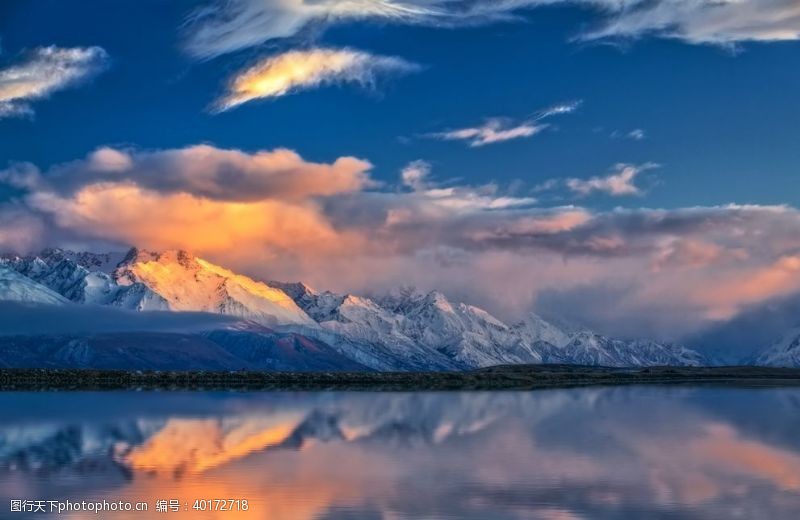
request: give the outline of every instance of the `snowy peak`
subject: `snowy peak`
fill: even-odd
[[[400,288],[377,300],[353,295],[339,295],[328,292],[312,295],[295,293],[297,303],[326,329],[355,343],[374,345],[390,351],[408,363],[435,362],[439,368],[468,368],[506,363],[538,362],[542,359],[524,346],[520,348],[518,339],[509,333],[509,328],[486,311],[467,304],[450,302],[442,292],[423,293],[411,288]]]
[[[271,326],[286,324],[315,325],[313,321],[282,290],[237,274],[180,250],[159,252],[133,248],[126,253],[80,253],[59,249],[46,249],[37,255],[28,257],[6,256],[0,262],[22,275],[73,302],[115,306],[133,310],[157,310],[200,311],[233,315]]]
[[[125,255],[121,253],[108,253],[102,254],[75,252],[53,248],[44,250],[37,255],[23,257],[15,256],[6,256],[0,259],[1,263],[36,282],[43,285],[67,299],[76,303],[107,305],[134,310],[165,310],[169,308],[163,299],[140,284],[127,284],[121,287],[110,274]]]
[[[109,252],[105,253],[77,252],[56,248],[48,248],[43,250],[38,254],[39,259],[49,265],[52,265],[66,260],[74,263],[90,271],[95,271],[110,274],[118,264],[122,261],[125,256],[125,252]]]
[[[268,285],[278,288],[282,290],[293,299],[296,301],[299,299],[305,299],[318,296],[319,292],[302,282],[287,282],[269,281]]]
[[[585,365],[596,365],[617,367],[634,366],[664,366],[668,365],[699,366],[704,364],[704,358],[697,352],[675,344],[664,344],[647,340],[626,340],[611,338],[588,331],[581,331],[573,334],[567,344],[550,352],[549,362],[571,363]]]
[[[27,277],[22,275],[11,269],[0,265],[0,301],[9,301],[29,303],[56,304],[61,304],[68,303],[68,300],[45,286],[34,281]]]
[[[404,312],[403,330],[413,340],[440,351],[452,359],[466,366],[477,367],[513,363],[541,363],[541,356],[526,344],[503,322],[484,310],[472,305],[451,302],[440,291],[433,291],[420,298],[418,293],[409,293],[406,299],[399,307]]]
[[[186,270],[197,270],[200,268],[196,264],[196,259],[186,251],[178,250],[173,250],[162,252],[150,251],[136,248],[132,248],[125,256],[115,269],[113,273],[114,277],[119,283],[126,284],[134,283],[138,282],[136,274],[136,270],[158,269],[160,265],[162,270],[167,269],[169,265],[179,266]]]
[[[426,307],[433,308],[441,312],[452,314],[456,313],[453,306],[444,294],[438,291],[433,291],[424,297],[422,304]]]
[[[534,313],[528,313],[523,320],[513,326],[516,332],[532,344],[541,341],[545,342],[557,347],[561,347],[567,344],[570,340],[570,334],[542,318],[538,315]]]
[[[24,256],[12,255],[0,255],[0,262],[11,266],[17,271],[29,277],[39,275],[60,263],[67,262],[81,267],[89,271],[110,274],[123,259],[127,253],[121,252],[95,253],[89,252],[78,252],[57,248],[46,248],[37,254]]]
[[[577,363],[590,365],[625,366],[664,365],[694,365],[703,363],[701,355],[682,347],[649,341],[633,341],[614,339],[586,331],[568,332],[533,313],[511,327],[482,308],[464,303],[451,301],[439,290],[425,293],[409,287],[402,287],[374,300],[368,298],[307,290],[302,284],[283,284],[284,288],[306,312],[324,328],[355,343],[367,343],[387,348],[407,359],[442,359],[456,367],[469,368],[505,364],[528,363]]]
[[[386,294],[376,299],[377,303],[382,307],[393,312],[404,313],[410,307],[416,305],[428,295],[412,286],[401,286],[390,291]]]
[[[759,365],[781,367],[800,367],[800,326],[791,330],[781,338],[767,348],[754,360],[754,364]]]
[[[140,283],[164,299],[171,310],[182,311],[200,311],[231,315],[253,320],[271,326],[287,324],[314,325],[314,321],[282,290],[252,279],[206,261],[182,250],[158,252],[133,249],[112,274],[121,285]]]

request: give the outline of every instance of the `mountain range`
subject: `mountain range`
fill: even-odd
[[[438,290],[426,293],[405,287],[375,298],[315,290],[305,284],[255,280],[182,251],[148,251],[133,248],[126,253],[101,254],[50,249],[29,256],[7,255],[0,257],[0,300],[43,308],[83,306],[87,310],[100,308],[117,309],[119,321],[129,320],[132,312],[198,312],[227,316],[231,321],[209,324],[201,330],[98,332],[89,329],[64,332],[0,333],[0,367],[78,367],[139,369],[272,370],[459,370],[505,364],[537,363],[564,363],[607,366],[700,365],[713,363],[701,354],[681,345],[638,339],[611,338],[585,329],[566,330],[532,313],[509,325],[479,307],[450,300]],[[749,362],[761,364],[797,366],[800,361],[800,329],[793,340],[784,340]]]

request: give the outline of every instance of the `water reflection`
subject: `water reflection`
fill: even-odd
[[[366,393],[188,394],[0,394],[0,512],[0,517],[25,518],[32,515],[9,513],[11,499],[147,501],[150,513],[102,514],[101,518],[253,518],[277,520],[528,519],[714,518],[800,518],[800,447],[796,433],[800,424],[800,391],[787,389],[755,390],[644,387],[571,390],[524,393],[466,393],[370,394]],[[192,511],[196,499],[248,499],[248,512]],[[176,500],[189,511],[155,513],[155,503],[159,500]],[[93,513],[72,513],[64,518],[99,518]]]

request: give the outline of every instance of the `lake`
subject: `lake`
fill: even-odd
[[[800,390],[657,386],[510,392],[392,393],[112,393],[0,393],[0,518],[161,518],[306,520],[503,519],[577,520],[582,519],[800,519]],[[147,506],[148,512],[64,511],[60,514],[32,512],[42,504],[46,511],[83,503],[119,508]]]

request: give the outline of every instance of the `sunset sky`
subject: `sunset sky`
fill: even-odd
[[[230,268],[265,279],[302,280],[320,289],[374,293],[402,284],[434,288],[510,319],[529,310],[557,314],[608,333],[682,339],[729,320],[743,320],[772,308],[779,314],[800,301],[800,196],[797,179],[800,160],[800,2],[789,0],[271,0],[187,1],[3,0],[0,13],[0,251],[29,252],[48,245],[97,250],[184,248]]]

